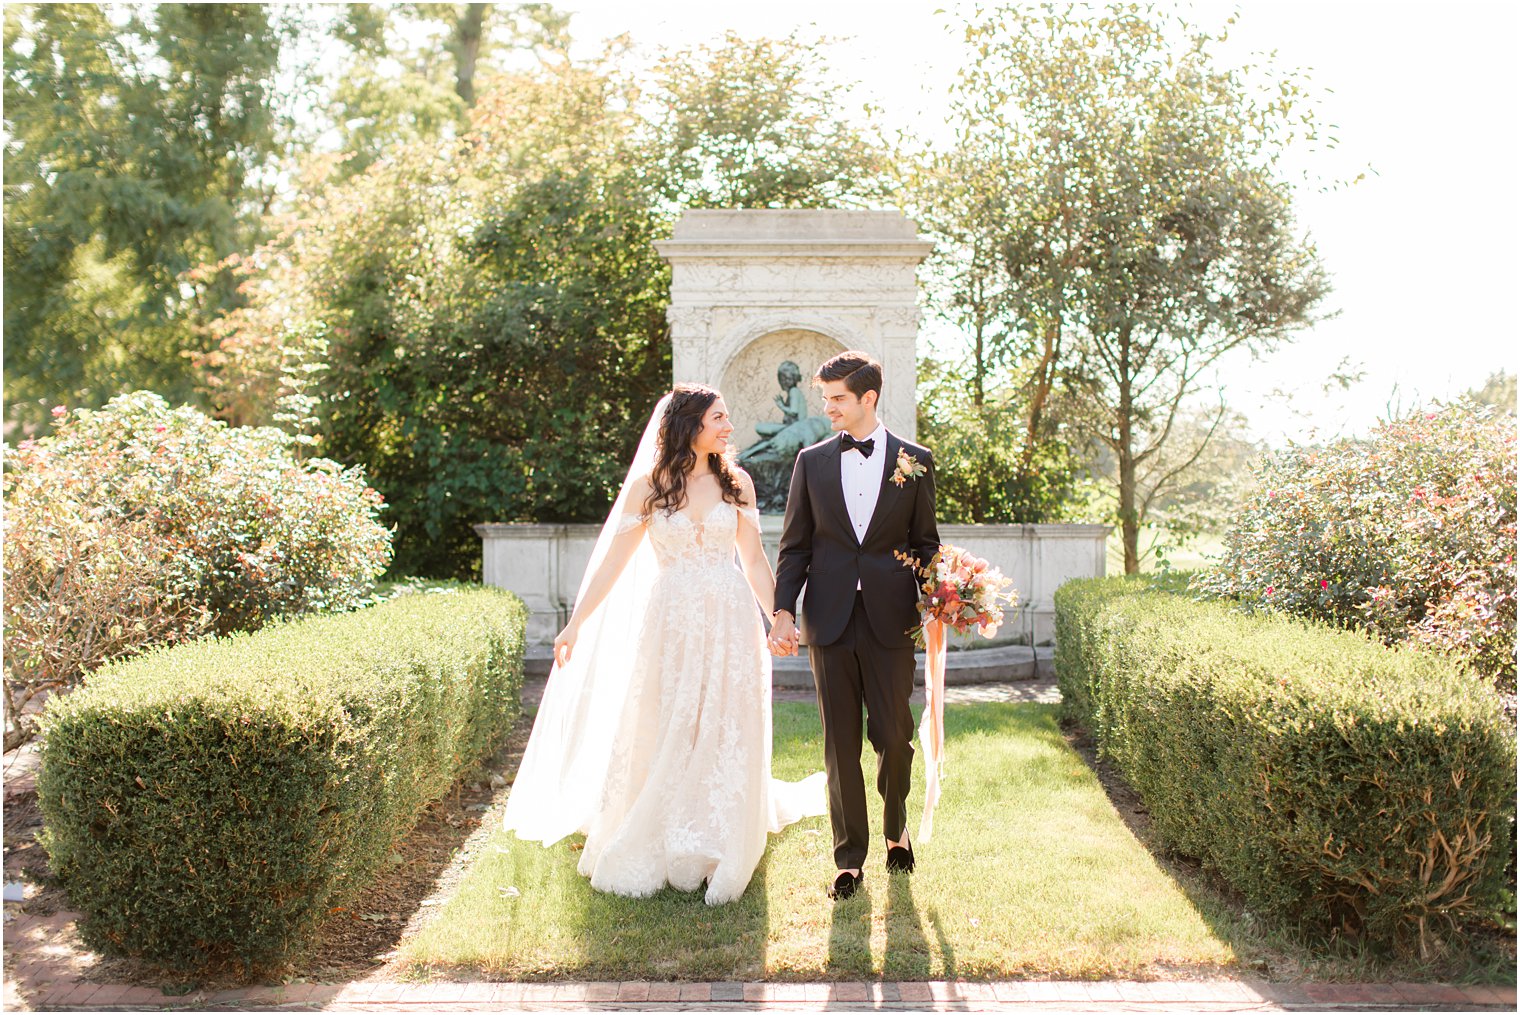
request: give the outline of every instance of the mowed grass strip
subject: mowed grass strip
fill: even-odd
[[[947,708],[948,773],[932,843],[917,845],[918,871],[913,875],[885,875],[885,848],[874,844],[863,893],[836,906],[823,895],[833,869],[831,835],[826,817],[807,819],[772,839],[746,895],[725,907],[707,907],[699,894],[667,890],[647,899],[626,899],[593,891],[576,870],[580,838],[545,848],[498,831],[440,912],[402,947],[401,962],[414,973],[445,972],[509,978],[752,980],[1123,977],[1167,967],[1220,968],[1234,964],[1233,953],[1122,822],[1095,777],[1061,737],[1053,705],[990,703]],[[775,706],[775,775],[796,780],[821,767],[821,734],[815,707],[784,702]],[[880,842],[880,806],[873,789],[875,760],[867,745],[865,767],[876,843]],[[923,785],[920,763],[910,807],[914,829]]]

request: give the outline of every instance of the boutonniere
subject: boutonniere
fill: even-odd
[[[910,454],[904,449],[900,449],[898,453],[895,470],[890,478],[893,483],[901,488],[908,480],[913,480],[927,473],[927,468],[919,462],[917,458]]]

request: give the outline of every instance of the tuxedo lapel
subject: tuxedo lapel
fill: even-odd
[[[820,467],[822,471],[821,478],[824,498],[835,512],[840,523],[852,539],[856,539],[853,525],[850,520],[842,486],[841,463],[841,443],[837,436],[822,448]]]
[[[868,541],[878,525],[880,519],[884,518],[893,501],[900,491],[898,487],[890,481],[896,466],[896,457],[903,443],[888,430],[882,451],[886,456],[882,473],[881,483],[874,509],[861,543]]]

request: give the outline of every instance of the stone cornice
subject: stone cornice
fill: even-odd
[[[980,534],[1017,534],[1030,538],[1073,538],[1090,539],[1096,536],[1106,536],[1113,531],[1113,526],[1097,523],[996,523],[980,524],[941,523],[937,526],[943,538],[948,534],[973,538]],[[959,540],[946,538],[946,541],[955,542]]]
[[[768,258],[847,258],[857,260],[907,260],[917,263],[929,255],[935,247],[931,241],[831,240],[822,242],[761,240],[672,240],[655,241],[654,245],[661,258],[672,263],[681,260],[714,260]]]
[[[482,538],[556,538],[563,534],[566,528],[564,524],[546,523],[480,523],[473,526],[474,531]]]

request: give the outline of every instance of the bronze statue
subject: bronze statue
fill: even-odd
[[[755,429],[762,439],[740,453],[739,462],[750,474],[755,483],[758,508],[763,513],[780,514],[784,509],[793,464],[799,450],[827,437],[832,432],[828,420],[821,416],[809,415],[806,394],[801,387],[802,373],[796,362],[786,360],[779,365],[777,377],[782,392],[773,399],[782,413],[782,422],[768,421],[757,423]]]

